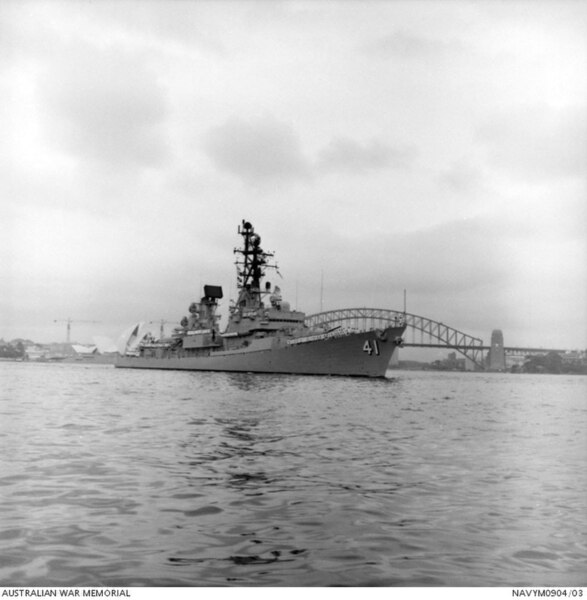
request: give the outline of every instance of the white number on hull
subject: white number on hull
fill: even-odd
[[[370,357],[375,351],[375,355],[379,355],[380,354],[378,344],[376,340],[374,340],[371,342],[368,340],[366,340],[363,346],[363,351],[367,353]]]

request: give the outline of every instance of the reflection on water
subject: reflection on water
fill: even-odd
[[[585,460],[587,451],[587,377],[394,372],[394,379],[379,381],[244,374],[146,372],[117,370],[104,366],[1,363],[0,410],[0,543],[0,585],[158,586],[477,585],[585,585],[587,505]]]

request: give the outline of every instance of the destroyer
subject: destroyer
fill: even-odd
[[[219,317],[216,313],[218,302],[223,296],[222,287],[206,284],[201,302],[192,302],[189,308],[189,317],[184,317],[170,338],[155,339],[150,333],[142,337],[139,325],[127,336],[121,354],[116,361],[116,367],[148,369],[168,369],[351,376],[384,377],[394,350],[399,345],[406,326],[402,318],[383,329],[359,332],[346,330],[340,327],[328,329],[309,328],[305,323],[305,314],[291,308],[282,298],[279,287],[272,288],[269,282],[262,285],[266,270],[277,266],[271,262],[274,253],[265,252],[261,247],[261,239],[249,222],[243,221],[237,232],[242,236],[242,247],[234,249],[236,254],[238,300],[230,307],[227,327],[222,333],[218,326]]]

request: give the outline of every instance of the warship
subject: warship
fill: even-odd
[[[170,337],[160,336],[159,340],[138,323],[124,336],[115,365],[119,368],[185,370],[377,377],[384,377],[394,351],[402,342],[402,335],[406,327],[405,320],[400,317],[388,327],[366,331],[355,331],[340,327],[320,328],[307,326],[304,312],[292,309],[289,303],[283,300],[279,286],[272,287],[270,282],[263,283],[267,269],[278,269],[272,259],[275,254],[262,250],[261,240],[251,223],[243,220],[237,231],[242,238],[242,247],[235,248],[237,273],[237,301],[230,304],[227,327],[220,332],[217,310],[223,295],[222,286],[205,284],[200,302],[191,302],[188,316],[183,318]]]

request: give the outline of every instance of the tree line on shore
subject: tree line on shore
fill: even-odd
[[[26,353],[24,340],[16,340],[12,342],[5,342],[4,340],[0,340],[0,358],[12,358],[16,359],[20,358],[24,358]]]

